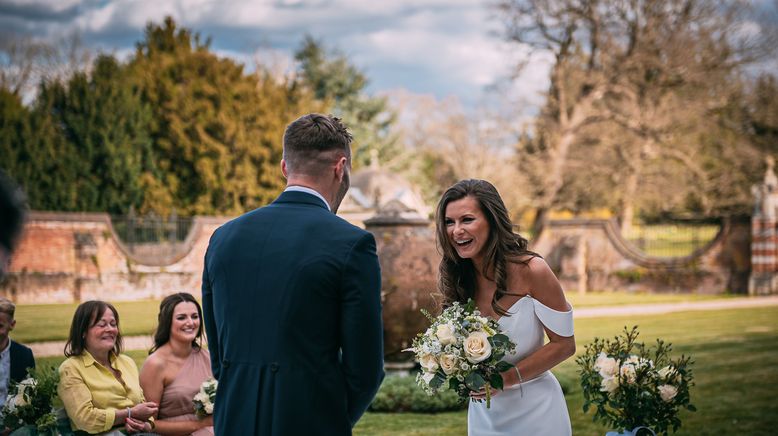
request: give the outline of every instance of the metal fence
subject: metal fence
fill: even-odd
[[[706,245],[714,239],[721,228],[720,224],[700,223],[661,223],[663,224],[633,225],[622,237],[645,254],[652,257],[670,258],[687,256]]]
[[[126,215],[112,216],[112,223],[115,231],[124,244],[131,249],[140,245],[179,245],[187,238],[194,219],[190,217],[180,217],[174,212],[167,217],[163,217],[152,213],[145,215],[137,215],[132,210]]]

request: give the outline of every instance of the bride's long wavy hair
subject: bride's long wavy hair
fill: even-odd
[[[531,258],[541,256],[529,250],[527,239],[515,232],[506,207],[496,188],[487,181],[475,179],[467,179],[458,182],[444,192],[436,209],[436,233],[438,249],[442,256],[439,268],[438,290],[443,295],[443,306],[447,307],[455,301],[464,303],[470,298],[475,299],[476,273],[472,260],[460,258],[448,237],[445,213],[449,203],[470,196],[476,200],[489,225],[489,237],[484,246],[483,276],[495,281],[496,291],[491,303],[493,310],[501,316],[508,316],[507,310],[499,305],[498,300],[505,295],[515,295],[507,291],[507,262],[515,262],[528,263]]]

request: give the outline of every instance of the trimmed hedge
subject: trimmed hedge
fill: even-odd
[[[371,405],[370,410],[374,412],[401,412],[434,413],[467,409],[467,402],[459,399],[455,392],[447,390],[433,396],[428,395],[415,383],[415,374],[404,377],[398,376],[389,376],[385,379]]]

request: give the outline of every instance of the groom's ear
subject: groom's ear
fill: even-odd
[[[348,161],[347,158],[342,156],[338,160],[336,164],[334,169],[335,171],[335,176],[338,180],[339,182],[342,181],[346,171],[346,166],[348,165]]]
[[[281,168],[283,176],[288,179],[288,171],[285,160],[286,159],[282,159],[281,164]]]

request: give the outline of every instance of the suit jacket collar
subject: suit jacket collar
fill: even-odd
[[[307,204],[317,206],[329,211],[329,208],[323,203],[321,199],[311,194],[299,191],[285,191],[272,203],[277,204],[275,203],[281,204],[288,203]]]

